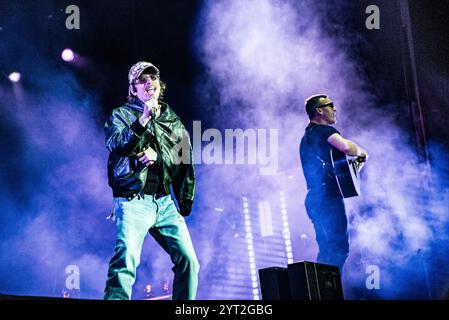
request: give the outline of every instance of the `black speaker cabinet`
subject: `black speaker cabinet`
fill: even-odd
[[[288,274],[288,269],[279,267],[269,267],[271,268],[259,269],[259,277],[262,296],[262,300],[289,300],[291,299],[289,283]]]
[[[338,267],[336,266],[317,263],[304,261],[299,262],[288,265],[288,275],[292,300],[343,300],[343,293],[341,281],[341,275]]]

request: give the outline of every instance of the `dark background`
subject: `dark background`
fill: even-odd
[[[106,1],[48,1],[36,3],[27,1],[1,2],[0,67],[4,76],[13,70],[26,68],[32,72],[24,73],[24,82],[32,81],[32,77],[39,76],[39,62],[52,57],[59,57],[62,50],[67,47],[73,48],[83,56],[88,57],[90,66],[87,70],[74,68],[73,72],[94,92],[99,93],[105,116],[110,109],[121,103],[126,95],[127,75],[130,65],[139,60],[150,60],[161,69],[163,79],[168,85],[166,100],[172,104],[181,117],[193,118],[206,117],[195,104],[194,89],[195,81],[203,71],[192,43],[197,14],[202,1],[171,1],[161,2],[132,0],[112,2]],[[341,4],[339,14],[335,14],[332,2],[322,2],[316,6],[323,6],[328,13],[328,31],[336,36],[340,33],[353,35],[354,40],[348,48],[355,59],[359,60],[363,72],[376,93],[380,103],[405,101],[403,62],[405,51],[402,35],[398,1],[353,1],[355,3]],[[427,135],[430,139],[444,144],[448,140],[447,119],[447,81],[442,81],[448,76],[449,64],[449,43],[447,39],[449,28],[445,20],[449,7],[449,1],[434,1],[412,0],[410,4],[417,67]],[[67,30],[65,26],[65,8],[72,3],[78,5],[81,12],[81,30]],[[380,8],[381,30],[366,30],[365,25],[365,7],[374,3]],[[54,68],[72,68],[60,59],[52,59]],[[143,34],[152,36],[151,41],[142,41]],[[441,75],[440,81],[435,80],[434,74]]]

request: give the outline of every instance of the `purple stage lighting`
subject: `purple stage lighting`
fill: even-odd
[[[18,72],[13,72],[11,73],[10,73],[8,77],[10,81],[14,83],[19,82],[21,78],[21,74]]]
[[[70,49],[69,50],[68,48],[63,50],[61,56],[64,61],[68,62],[72,62],[74,60],[75,56],[74,52]]]

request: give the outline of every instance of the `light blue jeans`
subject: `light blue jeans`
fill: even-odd
[[[174,265],[172,269],[174,273],[173,290],[173,300],[191,300],[195,299],[198,283],[199,264],[195,252],[184,218],[178,211],[170,195],[158,197],[151,195],[143,195],[130,200],[123,198],[114,198],[114,213],[116,217],[117,233],[114,254],[109,263],[108,277],[104,293],[104,299],[113,300],[131,300],[132,287],[135,281],[136,271],[139,264],[144,239],[149,232],[162,247],[169,254]]]

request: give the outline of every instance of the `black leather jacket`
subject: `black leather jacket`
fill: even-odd
[[[143,191],[148,171],[146,166],[139,162],[136,155],[151,144],[155,145],[161,158],[163,173],[163,182],[164,190],[169,194],[171,184],[182,214],[189,215],[194,197],[195,187],[195,174],[193,164],[192,148],[188,132],[175,112],[165,103],[161,102],[161,114],[155,119],[151,119],[145,128],[137,121],[143,111],[143,104],[140,100],[136,99],[114,110],[105,125],[106,145],[110,152],[108,162],[108,181],[115,197],[124,197],[131,200]]]

